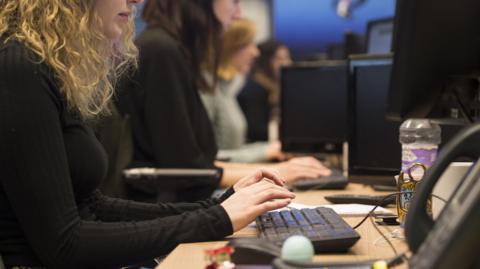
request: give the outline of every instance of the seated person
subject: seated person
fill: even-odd
[[[237,101],[237,95],[244,85],[244,77],[250,70],[255,59],[259,54],[258,48],[255,44],[256,26],[252,21],[245,19],[241,19],[234,22],[224,35],[223,42],[222,53],[218,72],[219,82],[216,91],[212,93],[203,93],[202,98],[209,114],[213,127],[218,147],[219,147],[218,157],[228,159],[234,162],[261,162],[282,159],[280,148],[279,142],[270,143],[264,142],[246,144],[247,127],[247,123],[244,115]]]
[[[288,47],[282,43],[272,40],[259,44],[260,55],[255,63],[253,73],[247,80],[246,84],[237,96],[238,102],[246,118],[248,128],[247,137],[247,142],[267,141],[272,138],[276,139],[278,135],[268,133],[273,130],[268,126],[278,126],[279,101],[280,93],[280,72],[282,67],[292,64]]]
[[[135,62],[136,49],[132,42],[134,5],[143,0],[118,0],[114,1],[96,0],[69,1],[47,0],[2,0],[0,5],[0,165],[2,172],[0,179],[0,252],[7,268],[117,268],[142,262],[167,253],[181,243],[221,239],[244,227],[265,211],[286,206],[295,195],[281,187],[283,180],[275,173],[260,171],[240,180],[219,199],[184,204],[146,204],[106,197],[96,190],[107,168],[105,153],[86,123],[104,112],[105,105],[113,94],[113,82]]]
[[[260,166],[234,163],[216,162],[217,147],[211,124],[200,97],[199,90],[207,91],[212,87],[204,78],[206,62],[215,62],[218,57],[214,52],[220,51],[218,42],[222,35],[223,29],[227,28],[240,12],[233,8],[226,8],[225,1],[238,5],[238,1],[232,0],[189,1],[165,0],[162,1],[147,1],[143,13],[143,17],[147,24],[147,29],[137,38],[140,53],[138,70],[120,83],[120,91],[116,99],[119,111],[125,115],[130,115],[132,124],[134,140],[134,153],[132,167],[189,168],[223,169],[222,177],[205,185],[202,190],[198,187],[178,191],[178,195],[183,200],[187,199],[192,200],[209,197],[213,191],[219,187],[225,188],[231,186],[240,178],[248,174],[251,169]],[[288,180],[309,177],[316,177],[330,173],[319,162],[311,158],[303,158],[272,166]],[[216,66],[212,64],[209,72],[215,74]]]

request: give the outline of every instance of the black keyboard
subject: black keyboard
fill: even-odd
[[[338,170],[332,170],[332,174],[329,176],[322,177],[315,179],[303,179],[295,181],[292,185],[293,188],[297,190],[307,190],[330,189],[344,189],[348,183],[348,179],[344,176],[342,172]]]
[[[359,240],[360,235],[354,230],[335,212],[331,209],[323,207],[319,207],[314,209],[307,209],[297,210],[297,209],[269,212],[257,217],[256,222],[257,229],[259,233],[259,237],[273,242],[281,246],[286,239],[292,235],[301,235],[305,236],[311,240],[315,249],[315,253],[326,252],[345,252]]]

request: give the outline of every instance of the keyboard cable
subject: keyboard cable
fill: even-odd
[[[407,257],[405,252],[398,254],[398,252],[393,244],[387,236],[378,228],[376,224],[373,220],[373,214],[376,209],[381,204],[387,199],[393,196],[395,196],[407,193],[415,193],[412,191],[409,191],[405,192],[398,192],[387,195],[386,196],[382,198],[378,205],[374,206],[370,212],[356,225],[352,229],[356,229],[362,225],[366,220],[366,219],[370,219],[371,222],[374,228],[383,238],[391,248],[394,252],[395,256],[387,261],[389,267],[390,266],[391,266],[399,264],[403,262]],[[435,195],[432,194],[433,197],[440,200],[445,203],[447,203],[446,199],[443,198],[439,196]]]
[[[359,227],[371,216],[373,216],[374,211],[386,200],[391,197],[407,193],[415,193],[412,191],[408,191],[404,192],[398,192],[392,193],[383,197],[379,202],[378,204],[373,207],[359,223],[353,227],[353,229],[357,229]],[[432,197],[436,198],[440,200],[445,203],[447,203],[446,199],[443,198],[439,196],[432,194]]]

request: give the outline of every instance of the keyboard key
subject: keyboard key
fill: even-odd
[[[286,222],[295,222],[294,218],[293,217],[291,212],[287,210],[285,210],[280,212],[281,214],[281,215]]]
[[[300,210],[292,210],[292,213],[295,218],[300,226],[305,226],[309,225],[309,224]]]
[[[325,224],[325,220],[320,216],[316,210],[312,209],[308,209],[304,210],[305,215],[308,220],[311,224]]]

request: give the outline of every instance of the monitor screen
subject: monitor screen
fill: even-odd
[[[309,152],[313,153],[328,152],[342,152],[342,144],[346,139],[347,128],[346,123],[347,83],[347,67],[344,61],[330,64],[295,65],[282,70],[281,89],[281,110],[280,135],[283,151],[290,152]]]
[[[386,108],[386,103],[389,86],[391,67],[391,58],[387,56],[355,59],[350,59],[351,85],[349,88],[349,148],[348,156],[349,158],[349,176],[364,175],[380,175],[391,176],[398,174],[401,162],[401,146],[398,140],[398,135],[400,123],[387,121],[385,116]]]
[[[385,18],[387,19],[375,20],[369,22],[367,28],[367,45],[366,52],[370,54],[375,54],[388,53],[392,51],[391,48],[393,33],[394,22],[393,18]]]

